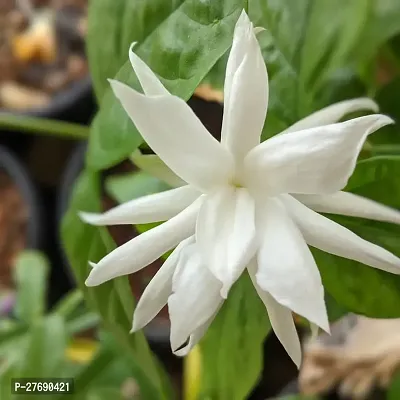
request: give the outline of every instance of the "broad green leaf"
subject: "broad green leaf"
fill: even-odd
[[[39,378],[60,376],[65,359],[65,352],[67,344],[67,334],[65,328],[64,322],[62,317],[56,314],[51,314],[34,322],[29,331],[29,335],[27,344],[27,348],[19,368],[19,372],[18,376],[23,377],[35,377]]]
[[[39,252],[31,250],[26,250],[17,257],[15,272],[15,279],[18,286],[15,312],[18,318],[27,323],[30,323],[43,315],[46,303],[46,288],[49,266],[45,257]]]
[[[99,104],[108,86],[107,79],[115,76],[120,68],[127,61],[127,51],[132,42],[142,43],[184,0],[147,0],[139,2],[134,2],[127,0],[112,1],[108,0],[93,0],[89,2],[87,49],[91,75]]]
[[[244,5],[244,0],[227,0],[216,2],[192,0],[185,0],[144,40],[137,45],[136,51],[149,65],[160,78],[170,92],[182,98],[187,100],[212,67],[231,45],[234,26]],[[100,110],[93,123],[87,158],[88,165],[97,170],[109,167],[129,156],[142,141],[141,136],[109,88],[102,99]],[[139,91],[139,84],[128,60],[114,77]],[[126,48],[126,61],[128,58],[128,48]]]
[[[106,179],[105,184],[106,191],[115,199],[120,203],[126,202],[133,199],[165,190],[169,188],[166,184],[162,182],[158,179],[142,171],[135,171],[135,172],[118,175],[112,175]]]
[[[266,30],[259,35],[259,39],[270,76],[270,98],[266,122],[262,138],[265,139],[272,136],[308,114],[332,102],[330,98],[331,85],[326,85],[335,75],[340,68],[345,68],[351,59],[352,51],[363,31],[369,8],[365,6],[365,0],[350,1],[340,0],[340,4],[327,0],[316,1],[312,0],[301,0],[294,2],[287,0],[250,0],[249,8],[250,14],[256,25],[263,26]]]
[[[400,317],[400,276],[391,274],[353,261],[334,256],[315,250],[314,254],[321,272],[324,285],[326,289],[335,299],[338,303],[344,306],[350,311],[368,316],[381,318]],[[397,177],[400,176],[400,156],[375,157],[359,162],[355,172],[351,178],[347,189],[359,195],[367,197],[393,207],[400,209],[400,182]],[[400,229],[398,225],[348,217],[336,217],[337,221],[365,239],[379,245],[400,256]]]
[[[170,389],[165,385],[159,365],[152,355],[142,332],[138,332],[134,334],[129,334],[133,313],[133,298],[127,279],[124,277],[112,280],[97,287],[86,287],[84,283],[89,272],[88,260],[96,262],[106,254],[113,249],[114,245],[105,228],[100,229],[87,225],[79,219],[77,214],[79,210],[92,211],[100,211],[100,198],[99,175],[93,172],[86,171],[80,177],[74,190],[70,207],[62,223],[62,237],[70,263],[73,268],[78,283],[90,307],[99,313],[106,328],[114,335],[115,339],[131,357],[137,360],[138,369],[135,376],[141,389],[151,392],[150,398],[159,399],[166,399],[171,398]]]
[[[258,296],[247,274],[243,274],[231,290],[226,301],[200,344],[202,365],[201,370],[201,398],[206,398],[222,400],[241,400],[247,397],[259,378],[262,370],[263,360],[263,342],[270,330],[270,326],[267,316],[267,311]]]

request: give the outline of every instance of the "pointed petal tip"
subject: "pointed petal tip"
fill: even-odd
[[[134,53],[133,48],[134,50],[134,48],[137,44],[139,42],[135,41],[133,42],[132,42],[129,48],[129,53]]]
[[[259,26],[261,27],[255,27],[253,30],[255,35],[256,35],[264,31],[266,31],[266,28]]]
[[[88,212],[83,211],[79,211],[78,214],[79,218],[84,222],[92,225],[96,225],[101,214]]]
[[[98,265],[96,263],[89,261],[88,262],[90,266],[90,267],[94,268]]]

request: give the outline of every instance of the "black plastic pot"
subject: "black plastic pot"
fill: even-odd
[[[42,247],[44,243],[43,220],[43,212],[39,198],[38,192],[29,175],[26,169],[11,151],[0,145],[0,168],[11,178],[22,195],[28,209],[29,215],[29,219],[27,229],[27,248],[32,248],[37,249]]]
[[[47,107],[23,111],[22,114],[48,118],[59,119],[83,123],[87,123],[93,115],[96,108],[93,93],[91,80],[89,76],[73,83],[64,90],[61,91],[53,97],[52,102]]]

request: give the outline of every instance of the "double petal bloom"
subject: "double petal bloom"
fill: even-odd
[[[171,345],[176,354],[184,355],[200,340],[228,295],[230,289],[246,268],[258,294],[265,305],[274,331],[295,363],[300,365],[301,349],[292,316],[292,310],[328,332],[329,328],[320,274],[308,246],[394,273],[400,273],[400,259],[384,249],[362,239],[352,232],[316,212],[332,213],[400,223],[400,213],[370,200],[342,191],[354,170],[358,155],[367,136],[392,121],[386,116],[377,113],[336,124],[347,113],[362,110],[378,111],[376,104],[368,99],[355,99],[332,105],[305,118],[278,135],[260,144],[260,139],[268,104],[268,80],[267,71],[253,27],[244,11],[237,22],[227,67],[224,89],[224,110],[221,143],[214,139],[183,100],[170,94],[151,70],[136,54],[130,51],[130,60],[142,86],[144,95],[117,81],[111,81],[113,91],[147,143],[160,158],[184,183],[180,187],[130,201],[102,214],[81,213],[84,220],[95,225],[137,224],[167,221],[117,248],[93,266],[86,284],[93,287],[118,276],[135,273],[170,250],[175,249],[146,288],[135,310],[133,330],[143,328],[168,302],[171,324]]]

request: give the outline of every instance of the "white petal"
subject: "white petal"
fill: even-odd
[[[236,25],[231,52],[228,61],[224,88],[225,92],[224,99],[224,113],[221,137],[221,142],[231,150],[235,157],[239,167],[248,151],[259,144],[261,132],[265,121],[268,103],[268,80],[267,71],[253,27],[246,13],[243,11]]]
[[[299,230],[288,214],[280,201],[272,197],[264,202],[263,208],[257,209],[257,233],[261,242],[257,257],[258,270],[256,276],[258,285],[273,296],[277,302],[313,322],[328,332],[329,326],[324,298],[324,292],[319,271],[308,247]]]
[[[365,218],[373,220],[395,223],[400,225],[400,212],[390,207],[384,205],[372,200],[352,193],[340,191],[329,195],[295,195],[294,197],[303,203],[308,207],[318,212],[329,213]]]
[[[171,345],[173,352],[186,342],[190,335],[198,328],[207,322],[216,312],[224,300],[220,295],[221,283],[216,279],[202,262],[200,255],[195,244],[193,244],[184,248],[181,252],[180,258],[173,279],[173,289],[174,293],[168,298],[168,304],[171,323]]]
[[[182,99],[171,95],[146,97],[118,81],[110,81],[113,91],[147,143],[152,149],[179,177],[201,190],[209,191],[231,179],[233,168],[232,156],[217,140],[212,137],[188,105]]]
[[[161,310],[167,303],[168,299],[172,292],[172,283],[173,275],[177,266],[181,250],[186,246],[194,242],[194,235],[189,238],[184,240],[177,246],[152,279],[144,291],[134,311],[133,324],[131,332],[134,332],[141,329],[151,321]]]
[[[235,281],[239,278],[247,264],[256,251],[255,208],[254,201],[246,189],[240,188],[236,189],[227,187],[207,196],[199,211],[196,227],[196,241],[205,263],[216,278],[220,280],[223,284],[221,295],[226,298],[229,290]]]
[[[361,238],[346,228],[323,216],[316,213],[290,196],[285,196],[285,203],[296,223],[299,227],[305,239],[308,244],[319,249],[338,256],[354,260],[379,269],[397,274],[400,274],[400,259],[388,251],[380,247]]]
[[[270,294],[263,290],[261,288],[258,284],[255,276],[257,268],[255,261],[249,265],[249,273],[258,295],[263,302],[267,310],[272,329],[273,329],[276,335],[288,354],[299,369],[301,362],[301,346],[291,311],[287,308],[277,302]]]
[[[184,186],[179,188],[145,196],[129,201],[101,214],[83,212],[79,213],[82,220],[93,225],[107,225],[130,224],[142,224],[163,221],[167,220],[175,216],[187,207],[202,194],[190,186]]]
[[[151,95],[168,95],[169,93],[158,78],[148,66],[133,52],[133,48],[136,43],[132,43],[129,52],[129,58],[132,66],[137,76],[145,94],[150,96]]]
[[[178,356],[186,356],[193,348],[202,338],[215,318],[216,314],[217,314],[220,307],[218,307],[217,311],[203,324],[194,330],[190,336],[187,345],[181,348],[178,349],[180,350],[173,351],[174,354]]]
[[[323,194],[337,192],[345,186],[355,167],[357,158],[366,137],[378,129],[393,122],[389,117],[382,115],[369,115],[341,123],[275,136],[259,145],[246,156],[246,177],[249,185],[270,195],[284,193]]]
[[[355,99],[347,100],[340,102],[334,104],[317,111],[294,124],[281,133],[285,133],[303,130],[330,124],[337,122],[347,114],[364,110],[369,110],[378,113],[379,107],[372,99],[366,98],[357,98]]]
[[[177,176],[157,155],[153,154],[142,154],[138,148],[130,157],[133,162],[138,168],[147,173],[157,178],[166,183],[172,187],[179,187],[185,185],[187,183]]]
[[[166,222],[154,228],[143,233],[119,247],[107,255],[91,270],[90,274],[85,283],[88,286],[95,286],[105,282],[116,277],[136,272],[149,264],[174,247],[183,240],[194,234],[196,219],[201,200],[199,199],[192,204],[179,214]]]

